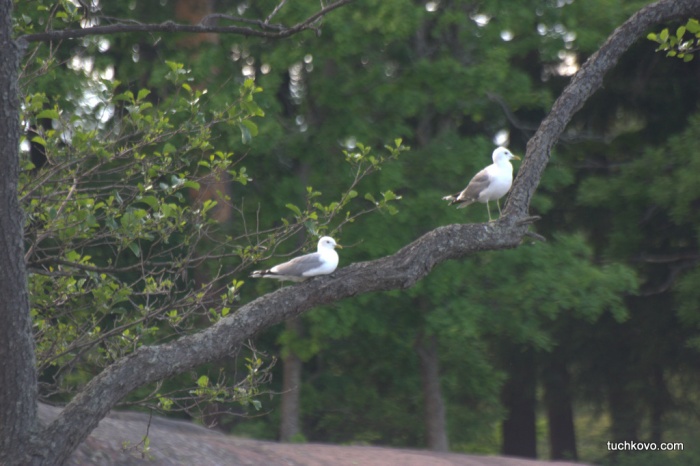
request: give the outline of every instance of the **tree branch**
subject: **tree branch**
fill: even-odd
[[[284,38],[309,29],[314,29],[316,22],[325,15],[338,8],[350,3],[355,0],[337,0],[299,23],[289,27],[268,23],[268,20],[254,20],[219,14],[209,15],[203,19],[200,24],[179,24],[172,21],[166,21],[162,23],[150,24],[135,22],[90,27],[79,29],[69,29],[48,31],[21,36],[20,39],[29,42],[41,42],[71,39],[89,36],[140,32],[149,33],[159,32],[170,33],[215,33],[272,38]],[[250,24],[253,26],[221,26],[208,24],[213,20],[218,18]]]
[[[526,215],[532,197],[539,183],[543,172],[549,160],[552,148],[559,138],[573,116],[596,90],[601,87],[605,74],[614,67],[624,52],[653,26],[670,21],[700,15],[700,0],[662,0],[643,8],[615,30],[599,50],[590,57],[573,77],[570,83],[555,102],[549,114],[543,121],[534,136],[528,141],[526,154],[514,183],[504,211],[520,217]]]
[[[342,269],[330,276],[319,277],[296,286],[289,286],[263,296],[242,307],[234,314],[195,334],[183,337],[170,344],[140,348],[108,368],[95,378],[77,395],[45,433],[47,457],[59,463],[64,459],[59,456],[65,451],[70,453],[78,445],[117,402],[138,387],[185,371],[209,361],[222,358],[232,353],[247,340],[266,328],[299,315],[312,308],[366,292],[408,288],[425,276],[439,263],[479,251],[512,248],[517,246],[528,227],[515,225],[504,218],[498,222],[486,224],[449,225],[431,231],[393,255],[370,262],[356,263]]]

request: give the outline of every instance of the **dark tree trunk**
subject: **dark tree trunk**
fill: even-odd
[[[548,421],[550,454],[551,460],[577,460],[577,454],[571,390],[570,375],[565,363],[555,352],[543,375],[544,395]]]
[[[424,421],[428,448],[435,451],[449,451],[449,444],[446,423],[445,407],[440,386],[439,358],[437,342],[435,336],[420,336],[416,342],[415,348],[419,357],[424,403]]]
[[[18,77],[19,63],[22,52],[11,38],[12,26],[12,0],[0,0],[0,87],[0,323],[0,464],[29,464],[30,442],[37,429],[37,382],[35,363],[34,343],[30,317],[23,242],[23,218],[18,199],[20,115]]]
[[[621,376],[619,379],[609,381],[608,398],[608,404],[612,423],[611,428],[611,432],[612,440],[616,442],[633,441],[638,441],[638,427],[641,420],[638,411],[638,400],[633,390],[629,390],[629,385],[627,377]]]
[[[302,362],[298,356],[289,348],[287,353],[283,358],[283,388],[281,398],[280,421],[280,441],[285,442],[290,442],[301,433],[300,422],[301,411],[300,410],[300,394],[302,367]],[[293,332],[298,335],[301,333],[301,321],[297,318],[286,321],[286,331]]]
[[[502,452],[505,455],[532,458],[537,458],[536,419],[535,409],[536,405],[536,376],[534,364],[534,352],[531,348],[523,350],[514,347],[506,353],[508,378],[503,388],[502,395],[502,401],[508,413],[507,419],[502,422]]]
[[[650,428],[650,441],[658,444],[662,442],[663,424],[663,418],[666,410],[668,399],[668,393],[664,377],[663,368],[658,364],[653,370],[653,379],[652,383],[653,389],[653,397],[651,403]]]

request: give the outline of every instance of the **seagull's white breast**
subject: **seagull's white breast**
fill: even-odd
[[[308,270],[301,275],[304,277],[311,277],[319,275],[325,275],[334,272],[338,265],[339,261],[339,257],[336,251],[330,248],[319,248],[319,253],[321,257],[322,264],[318,267]]]
[[[489,201],[497,200],[504,196],[510,189],[512,184],[512,173],[513,169],[511,163],[506,161],[499,164],[493,164],[486,168],[489,176],[489,186],[479,194],[479,202],[485,203]]]

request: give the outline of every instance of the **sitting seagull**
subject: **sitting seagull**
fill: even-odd
[[[443,197],[444,200],[449,200],[451,205],[456,203],[460,204],[457,208],[463,208],[477,201],[482,203],[486,203],[489,217],[489,221],[492,221],[488,201],[496,200],[500,217],[501,211],[499,199],[505,195],[511,187],[513,178],[513,168],[510,162],[511,158],[519,160],[521,158],[513,154],[507,149],[503,147],[497,147],[492,154],[493,163],[482,170],[475,175],[464,190],[457,194]]]
[[[333,238],[326,236],[319,239],[316,253],[312,253],[295,258],[289,261],[275,266],[269,269],[251,272],[251,277],[256,278],[269,278],[299,282],[303,281],[311,277],[330,274],[335,271],[339,261],[338,255],[334,248],[342,248],[342,246],[338,245]]]

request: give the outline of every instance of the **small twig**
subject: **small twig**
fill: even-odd
[[[279,11],[285,4],[287,0],[282,0],[274,9],[266,19],[265,19],[264,23],[266,26],[269,22]]]
[[[198,24],[180,24],[170,21],[150,24],[142,23],[132,20],[121,20],[117,23],[104,26],[96,26],[87,28],[54,30],[24,35],[18,38],[25,42],[49,41],[79,38],[89,36],[139,32],[148,33],[215,33],[272,38],[285,38],[305,30],[316,30],[316,25],[319,19],[334,10],[355,0],[339,0],[324,7],[303,21],[292,26],[271,25],[262,20],[256,20],[221,14],[214,14],[208,15]],[[228,26],[208,25],[209,21],[216,18],[222,18],[251,25],[249,26]]]
[[[545,237],[536,233],[532,231],[526,231],[523,235],[534,239],[541,242],[545,242],[547,241]]]
[[[519,226],[529,225],[541,219],[541,218],[542,217],[534,215],[536,216],[530,216],[522,218],[517,220],[516,225]]]

